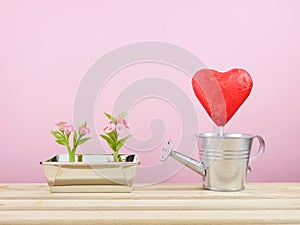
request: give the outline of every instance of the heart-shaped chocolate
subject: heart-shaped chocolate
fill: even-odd
[[[217,126],[224,126],[232,117],[247,98],[251,91],[253,83],[251,78],[247,71],[240,69],[233,69],[227,72],[223,73],[218,72],[214,70],[207,69],[203,69],[197,72],[196,72],[192,80],[192,84],[194,92],[198,99],[205,109],[206,111]]]

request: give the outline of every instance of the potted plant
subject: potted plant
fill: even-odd
[[[90,129],[87,126],[87,122],[82,123],[80,127],[79,127],[77,131],[75,130],[73,125],[69,124],[66,123],[68,122],[60,122],[56,124],[55,125],[59,128],[55,130],[53,130],[49,133],[54,136],[56,138],[56,142],[61,145],[63,145],[67,148],[69,157],[69,162],[75,162],[76,151],[78,146],[88,141],[91,137],[85,137],[86,135],[90,133]],[[70,137],[72,134],[74,138],[71,138],[72,142],[71,144]]]
[[[113,154],[76,154],[78,146],[88,141],[92,137],[86,137],[90,132],[86,122],[82,123],[76,131],[73,125],[62,122],[56,124],[57,128],[49,133],[55,137],[55,140],[58,144],[63,145],[67,148],[68,154],[60,154],[40,163],[43,166],[47,181],[50,188],[50,192],[131,192],[136,169],[139,162],[136,154],[119,154],[119,151],[126,141],[131,136],[128,134],[129,128],[125,119],[126,114],[122,114],[116,118],[111,115],[106,113],[106,117],[110,118],[110,122],[104,130],[105,133],[101,135],[107,142],[113,151]]]
[[[131,135],[127,133],[129,132],[129,128],[126,120],[125,119],[127,113],[123,112],[116,117],[112,115],[107,113],[104,113],[109,120],[109,122],[105,128],[104,129],[105,134],[100,134],[100,135],[107,143],[113,152],[113,158],[115,162],[119,162],[122,160],[120,156],[119,151],[125,143],[127,139],[132,136]]]

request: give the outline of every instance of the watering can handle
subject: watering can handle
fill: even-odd
[[[255,161],[264,153],[265,149],[265,142],[263,138],[261,136],[257,135],[253,138],[257,138],[259,142],[259,148],[256,154],[255,155],[251,157],[249,161],[248,172],[251,172],[251,167],[250,167],[253,163]]]

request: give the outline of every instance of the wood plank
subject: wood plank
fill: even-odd
[[[157,184],[135,184],[135,190],[149,190],[147,191],[154,190],[178,190],[182,191],[193,190],[202,190],[202,184],[200,183],[161,183]],[[0,193],[1,191],[10,190],[30,190],[41,191],[48,190],[48,188],[47,184],[43,183],[3,183],[1,184],[0,185]],[[300,190],[300,183],[247,183],[246,186],[246,190],[258,190],[267,189],[269,190],[270,188],[275,189],[296,189]]]
[[[146,185],[148,184],[136,184],[135,187],[137,189],[142,188],[143,190],[146,186],[147,190],[162,190],[166,189],[171,190],[169,189],[176,190],[196,190],[203,189],[202,186],[201,182],[197,183],[161,183],[153,185],[152,184]],[[260,189],[258,190],[274,188],[275,189],[286,189],[284,188],[292,189],[296,189],[300,190],[300,179],[299,182],[290,182],[280,183],[276,182],[264,183],[247,183],[246,186],[246,190],[255,190]]]
[[[0,224],[132,224],[236,224],[300,224],[300,183],[286,183],[248,184],[246,190],[239,192],[217,192],[204,190],[197,184],[166,184],[151,186],[139,186],[131,193],[50,193],[48,185],[42,184],[0,184]]]
[[[201,191],[194,192],[196,191],[186,193],[180,192],[171,191],[167,192],[147,192],[139,193],[134,191],[131,193],[115,193],[114,195],[110,194],[96,193],[70,193],[66,194],[60,193],[45,193],[39,194],[36,192],[9,192],[4,194],[6,195],[0,194],[2,199],[62,199],[60,198],[69,199],[127,199],[250,199],[254,198],[261,199],[276,199],[280,198],[291,199],[300,198],[300,194],[299,191],[295,192],[290,191],[286,192],[278,192],[273,190],[269,190],[271,191],[249,192],[244,191],[240,193],[228,193],[225,195],[221,193],[216,193]]]
[[[256,224],[300,224],[300,210],[290,210],[286,211],[276,210],[259,211],[261,210],[233,211],[198,211],[183,211],[179,212],[171,211],[141,211],[137,212],[133,211],[57,211],[40,211],[37,213],[34,211],[18,211],[17,214],[13,211],[0,211],[0,224],[7,224],[58,224],[128,224],[192,224]]]
[[[175,200],[171,199],[171,200],[97,200],[0,200],[0,211],[26,211],[39,210],[37,211],[46,210],[66,210],[70,211],[74,210],[91,211],[97,210],[106,211],[111,210],[115,211],[120,210],[124,211],[129,210],[147,211],[148,210],[300,210],[300,199],[266,199],[262,200],[256,199],[249,199],[245,200],[241,199],[229,199],[225,200],[221,199],[201,199]]]
[[[275,199],[282,198],[291,199],[300,198],[300,184],[252,184],[243,191],[239,192],[216,192],[202,189],[196,184],[182,184],[178,185],[172,184],[160,184],[155,186],[145,187],[136,187],[132,193],[50,193],[46,184],[22,184],[21,185],[15,184],[0,184],[0,199],[62,199],[60,198],[68,199],[250,199],[254,198],[265,199]]]

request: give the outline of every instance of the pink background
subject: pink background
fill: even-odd
[[[252,174],[248,177],[248,181],[300,181],[299,119],[300,111],[299,97],[300,71],[299,57],[300,47],[300,1],[288,1],[249,1],[173,1],[82,1],[48,1],[30,0],[24,1],[0,0],[0,71],[1,79],[0,86],[1,110],[0,125],[1,154],[0,161],[0,182],[45,182],[42,168],[38,163],[58,153],[65,153],[64,148],[55,144],[54,140],[48,133],[55,122],[63,120],[72,121],[73,102],[79,83],[85,72],[93,62],[112,49],[135,41],[155,40],[173,43],[188,49],[198,55],[200,59],[210,67],[220,71],[226,71],[235,67],[245,68],[252,75],[254,86],[250,97],[228,125],[227,131],[260,134],[266,139],[267,148],[265,155],[255,163]],[[145,65],[144,71],[157,76],[161,73],[167,79],[172,79],[190,95],[193,102],[197,103],[188,82],[178,74],[175,78],[169,68]],[[139,115],[146,111],[145,122],[157,114],[152,104],[143,104],[134,111],[136,119],[131,119],[133,130],[142,137],[147,137],[147,133],[143,125],[136,125],[137,121],[142,121]],[[172,182],[197,182],[199,177],[187,168],[168,180]],[[111,110],[108,89],[106,97],[95,111]],[[143,159],[145,164],[154,162],[160,149],[156,149],[151,156]],[[208,117],[198,104],[199,120],[208,121]],[[167,126],[174,131],[179,129],[176,118]],[[165,116],[173,116],[171,110],[165,105],[161,113]],[[210,131],[210,126],[204,125],[198,129],[202,132]],[[104,120],[95,125],[100,131]],[[118,76],[122,79],[122,70]],[[134,70],[142,70],[137,66]],[[132,76],[127,79],[137,79]]]

